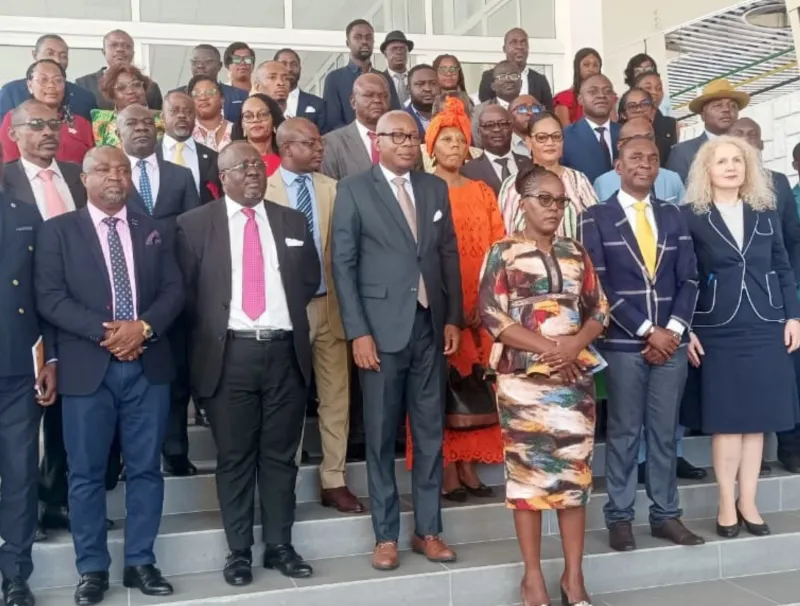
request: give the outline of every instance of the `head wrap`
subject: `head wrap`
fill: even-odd
[[[428,127],[425,138],[426,149],[429,156],[433,158],[433,150],[437,139],[442,129],[450,127],[458,128],[464,135],[466,139],[468,149],[471,142],[471,125],[462,101],[456,97],[448,97],[445,101],[444,106],[440,112],[432,119]]]

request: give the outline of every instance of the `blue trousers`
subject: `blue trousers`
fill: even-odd
[[[641,430],[638,458],[638,463],[641,464],[645,462],[647,458],[647,449],[646,436],[643,426]],[[682,457],[683,455],[682,439],[684,435],[684,428],[679,425],[676,430],[677,450],[677,457]]]
[[[160,468],[160,454],[170,407],[170,385],[152,385],[144,375],[140,362],[125,362],[111,361],[99,390],[88,396],[63,396],[63,430],[69,470],[69,499],[70,521],[76,555],[76,565],[79,573],[107,571],[111,561],[107,546],[105,474],[111,445],[118,425],[122,454],[126,469],[126,483],[125,566],[136,566],[156,563],[153,548],[160,524],[163,505],[164,483]]]

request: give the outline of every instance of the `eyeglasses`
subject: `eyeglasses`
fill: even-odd
[[[254,114],[250,112],[246,112],[242,114],[242,121],[246,123],[265,122],[271,118],[271,112],[263,110]]]
[[[547,208],[551,207],[555,202],[556,207],[561,210],[565,209],[565,207],[571,203],[571,199],[566,196],[554,196],[545,193],[545,194],[530,195],[522,197],[522,200],[535,199],[542,207]]]
[[[325,143],[322,138],[314,138],[316,139],[296,140],[289,140],[284,143],[290,144],[294,143],[299,144],[305,147],[310,150],[314,150],[316,148],[324,149]]]
[[[440,74],[455,74],[460,72],[461,68],[456,65],[451,66],[442,66],[438,67],[437,72]]]
[[[547,142],[548,140],[552,140],[555,144],[563,141],[564,137],[562,132],[543,133],[539,132],[541,133],[536,133],[530,136],[538,143],[543,144]]]
[[[264,170],[264,165],[263,161],[259,160],[253,160],[251,161],[244,161],[240,163],[234,165],[228,168],[219,170],[222,173],[230,173],[228,172],[245,173],[251,169]]]
[[[13,128],[26,127],[34,131],[40,132],[45,130],[47,128],[53,132],[59,132],[63,124],[63,120],[55,119],[46,120],[42,119],[32,119],[26,122],[12,123]]]
[[[114,86],[114,91],[118,93],[124,93],[130,91],[140,91],[144,90],[145,86],[143,81],[139,80],[133,80],[126,84],[124,83],[119,83]]]
[[[215,88],[208,88],[210,89],[197,90],[193,90],[191,94],[192,98],[203,98],[201,97],[211,98],[215,97],[219,95],[219,91]]]
[[[640,103],[632,102],[627,103],[624,107],[625,112],[634,112],[638,110],[648,110],[652,108],[654,104],[652,100],[645,98]]]
[[[239,65],[243,64],[248,65],[254,65],[254,57],[250,56],[243,57],[243,56],[234,55],[231,59],[231,63],[235,65]]]
[[[500,130],[507,129],[511,128],[512,124],[511,120],[499,120],[501,121],[483,122],[480,123],[480,128],[488,130]]]
[[[505,81],[509,81],[514,82],[519,81],[522,77],[520,73],[502,73],[495,76],[494,75],[494,79],[501,82]]]
[[[46,87],[51,85],[58,87],[64,86],[66,80],[61,76],[50,77],[46,76],[39,75],[31,78],[32,81],[43,87]]]
[[[414,145],[420,145],[421,139],[418,132],[409,133],[400,131],[395,131],[393,132],[380,132],[375,134],[380,137],[390,137],[392,141],[395,145],[401,145],[409,141]]]
[[[533,115],[538,114],[545,110],[545,107],[542,105],[518,105],[512,112],[524,115]]]

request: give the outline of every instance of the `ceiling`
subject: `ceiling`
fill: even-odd
[[[800,79],[791,28],[787,26],[779,28],[758,26],[745,19],[745,15],[765,11],[772,7],[786,7],[785,0],[755,0],[681,27],[666,34],[667,51],[678,55],[668,63],[669,86],[674,116],[680,119],[690,115],[687,105],[709,80],[726,76],[735,88],[751,93],[754,103],[760,103],[800,89]]]

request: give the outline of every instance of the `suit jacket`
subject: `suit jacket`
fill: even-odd
[[[200,189],[199,194],[200,200],[200,204],[205,204],[219,198],[222,193],[222,187],[218,167],[218,153],[212,149],[195,141],[198,158],[198,169],[200,181]],[[163,159],[164,147],[163,141],[157,144],[157,148],[160,152]]]
[[[473,180],[484,181],[498,196],[502,184],[500,179],[492,166],[492,162],[484,153],[481,156],[465,163],[460,172],[466,177]],[[519,171],[532,166],[532,160],[528,157],[514,153],[513,156]]]
[[[420,274],[425,282],[437,342],[443,342],[444,324],[463,326],[462,295],[457,242],[453,226],[447,187],[438,177],[417,171],[410,172],[417,214],[417,241],[415,241],[395,196],[380,167],[376,166],[364,173],[342,180],[338,186],[333,218],[333,272],[345,333],[349,341],[368,334],[373,337],[379,351],[390,353],[401,351],[408,344],[415,320]]]
[[[592,206],[581,214],[579,227],[580,239],[590,256],[610,305],[612,320],[600,345],[609,350],[640,352],[644,341],[636,333],[646,320],[664,328],[673,319],[688,328],[691,324],[697,295],[697,264],[689,230],[679,207],[651,198],[658,234],[656,271],[653,277],[647,271],[632,227],[616,195],[604,203]],[[684,343],[689,335],[687,330],[684,334]]]
[[[223,94],[223,114],[225,119],[235,123],[241,118],[242,106],[249,96],[248,91],[219,82],[218,84]],[[183,86],[173,90],[180,92],[187,93],[187,86]]]
[[[211,202],[178,218],[177,239],[178,258],[186,283],[190,352],[190,369],[193,392],[200,398],[212,397],[220,383],[229,319],[229,309],[232,296],[232,268],[228,222],[225,198]],[[311,377],[311,348],[306,307],[317,291],[320,281],[320,265],[313,239],[308,232],[305,216],[300,212],[265,200],[267,215],[275,242],[282,281],[293,329],[293,343],[298,364],[307,383]],[[287,246],[286,239],[302,240],[303,246]]]
[[[39,233],[35,261],[35,284],[39,313],[55,326],[57,345],[60,356],[58,367],[58,388],[61,395],[84,396],[93,394],[101,385],[111,358],[110,352],[99,345],[104,336],[103,322],[113,321],[113,302],[110,276],[107,270],[99,239],[88,209],[84,208],[45,221]],[[155,336],[149,341],[141,359],[144,374],[153,384],[167,384],[174,378],[175,370],[170,345],[166,337],[167,331],[183,308],[184,292],[180,272],[172,249],[161,237],[158,224],[150,217],[127,208],[133,248],[138,317],[151,325]]]
[[[596,134],[584,118],[564,128],[564,134],[563,153],[561,161],[562,165],[578,170],[584,173],[591,183],[604,173],[613,168],[613,162],[607,160]],[[618,142],[621,125],[610,121],[611,149],[614,161],[618,156]]]
[[[685,184],[686,183],[691,165],[696,155],[700,148],[708,139],[705,132],[696,138],[681,142],[674,146],[670,152],[666,167],[670,170],[677,172],[681,177]]]
[[[323,135],[329,131],[326,122],[326,108],[324,100],[321,97],[299,90],[298,101],[296,117],[302,117],[312,121]]]
[[[324,88],[324,100],[326,112],[325,126],[329,132],[352,123],[355,119],[355,113],[350,103],[350,99],[355,81],[362,73],[353,63],[349,64],[333,71],[326,76]],[[387,80],[389,86],[391,105],[391,110],[398,110],[402,108],[392,79],[382,72],[372,69],[372,73],[379,74]]]
[[[653,121],[653,126],[655,137],[655,141],[659,151],[660,157],[660,167],[666,168],[671,151],[673,147],[677,142],[677,122],[675,118],[669,117],[664,115],[658,110]]]
[[[349,176],[361,173],[368,170],[372,167],[372,160],[361,138],[355,120],[344,127],[324,135],[325,147],[320,172],[337,181]]]
[[[332,269],[332,246],[331,239],[333,210],[336,193],[336,181],[320,173],[313,173],[312,180],[319,218],[322,255],[321,265],[324,272],[327,289],[327,303],[328,319],[331,331],[336,338],[344,340],[345,336],[340,316],[339,304],[334,285]],[[288,194],[279,169],[268,180],[266,198],[286,207],[290,206]]]
[[[789,261],[795,273],[796,278],[800,281],[800,221],[794,196],[788,179],[785,174],[774,171],[768,170],[772,178],[776,199],[776,208],[781,221],[781,232],[788,255]]]
[[[99,90],[99,85],[104,73],[107,68],[103,67],[98,71],[81,77],[76,80],[77,85],[87,90],[94,95],[98,109],[114,110],[114,106],[112,102],[106,99]],[[163,103],[162,94],[158,85],[154,80],[151,80],[146,92],[146,97],[148,108],[154,110],[162,110]]]
[[[52,326],[41,320],[37,313],[34,286],[34,254],[37,235],[43,222],[36,208],[13,198],[6,192],[0,192],[0,377],[33,375],[33,365],[30,350],[41,334],[44,338],[45,358],[49,360],[56,358],[55,333]]]
[[[66,82],[67,104],[73,115],[82,116],[91,123],[91,110],[97,108],[97,101],[91,92],[74,83]],[[4,118],[7,113],[31,98],[27,85],[27,80],[23,78],[9,82],[0,89],[0,121]]]
[[[32,205],[37,208],[35,196],[30,182],[20,161],[19,160],[6,164],[3,168],[2,182],[3,190],[11,196]],[[84,208],[87,202],[86,190],[80,178],[81,168],[78,164],[63,162],[56,162],[73,199],[76,209]]]
[[[724,327],[733,319],[741,305],[750,305],[758,317],[767,322],[782,322],[788,319],[800,319],[800,303],[797,297],[796,284],[783,241],[778,213],[773,210],[758,212],[744,204],[744,247],[739,248],[716,207],[712,204],[710,212],[697,215],[689,205],[681,209],[694,242],[699,272],[699,295],[692,325],[696,327]]]
[[[424,145],[424,139],[426,132],[426,130],[419,116],[414,109],[410,103],[402,109],[411,116],[414,120],[417,126],[419,135],[422,140]]]
[[[532,69],[529,69],[528,76],[528,94],[532,95],[543,105],[549,110],[553,112],[553,97],[551,88],[548,80],[544,75]],[[493,68],[483,71],[479,88],[479,98],[480,102],[484,102],[493,98],[496,95],[492,89],[493,75]]]

